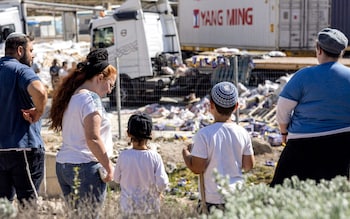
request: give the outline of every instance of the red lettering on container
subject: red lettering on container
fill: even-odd
[[[252,13],[253,9],[251,8],[238,8],[234,9],[228,9],[227,12],[227,25],[231,26],[236,25],[252,25],[253,23],[253,15]]]
[[[223,10],[219,9],[221,10],[202,11],[200,14],[201,16],[201,24],[204,26],[222,26],[223,24]]]

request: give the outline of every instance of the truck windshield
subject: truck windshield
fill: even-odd
[[[95,29],[93,31],[93,37],[92,35],[93,42],[92,40],[93,45],[91,45],[95,48],[106,48],[114,45],[114,38],[113,27],[105,27],[101,28]]]
[[[15,32],[15,25],[13,24],[9,24],[5,25],[1,25],[0,28],[0,43],[4,42],[9,34],[13,32]]]

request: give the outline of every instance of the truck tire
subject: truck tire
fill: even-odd
[[[130,80],[125,79],[121,78],[120,94],[121,106],[129,106],[134,102],[133,87],[130,81]]]
[[[134,99],[133,95],[133,91],[132,90],[133,88],[131,83],[130,80],[126,79],[121,79],[120,92],[120,96],[121,106],[128,106],[132,104]],[[109,98],[109,106],[111,109],[116,107],[117,103],[117,98],[115,88],[114,88],[111,93],[107,95]]]
[[[162,94],[161,89],[157,87],[156,87],[153,92],[153,93],[149,95],[148,94],[146,98],[153,102],[159,102],[161,98]]]
[[[210,77],[208,76],[204,76],[200,78],[199,78],[197,82],[195,92],[197,97],[203,97],[210,93],[211,85]]]

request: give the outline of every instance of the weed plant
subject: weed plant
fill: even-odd
[[[8,200],[4,198],[0,198],[0,218],[14,218],[17,214],[17,210]]]
[[[253,175],[245,174],[248,183],[236,188],[235,192],[228,189],[228,182],[226,178],[218,175],[214,177],[221,186],[220,192],[225,196],[226,202],[226,208],[225,212],[215,209],[211,215],[198,215],[195,210],[197,204],[197,200],[191,200],[189,194],[197,192],[197,176],[184,167],[176,172],[169,175],[171,183],[169,190],[164,194],[161,203],[161,213],[155,217],[150,216],[149,218],[169,219],[174,218],[228,218],[236,219],[240,218],[249,219],[293,219],[297,218],[302,219],[346,219],[350,218],[350,183],[345,177],[337,177],[330,181],[322,181],[317,185],[313,180],[302,181],[295,177],[285,181],[283,185],[279,185],[272,188],[266,183],[257,183],[254,180],[248,181]],[[0,218],[33,218],[46,219],[52,218],[59,219],[92,218],[91,212],[96,212],[97,209],[90,204],[81,200],[79,200],[86,204],[82,206],[80,211],[72,211],[61,198],[52,200],[41,200],[38,209],[33,208],[33,203],[28,203],[28,206],[19,207],[17,212],[15,207],[6,200],[0,199]],[[120,189],[116,186],[107,190],[107,196],[103,207],[98,209],[99,219],[121,218],[119,206],[119,201]],[[171,193],[172,188],[177,188],[176,193]],[[146,218],[134,216],[128,218]]]
[[[257,219],[315,219],[346,219],[350,218],[350,182],[344,177],[337,177],[330,181],[323,180],[318,184],[312,180],[300,181],[296,176],[285,180],[283,185],[279,185],[272,188],[267,185],[262,183],[257,185],[245,185],[241,187],[236,187],[235,191],[228,190],[228,184],[226,179],[220,176],[216,176],[216,180],[222,185],[221,193],[226,197],[226,211],[215,210],[208,218]]]

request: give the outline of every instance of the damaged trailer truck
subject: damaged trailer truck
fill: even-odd
[[[313,51],[316,36],[319,30],[330,25],[330,8],[331,0],[300,0],[296,1],[286,0],[260,0],[252,1],[238,0],[233,2],[224,0],[179,0],[177,4],[166,0],[127,0],[110,16],[92,20],[91,25],[91,47],[96,48],[107,48],[112,64],[118,57],[121,82],[121,98],[122,104],[136,99],[151,98],[158,100],[165,89],[172,90],[174,82],[172,76],[163,74],[162,67],[175,67],[182,62],[182,58],[187,58],[199,51],[212,51],[219,47],[237,48],[241,50],[280,50],[293,53],[308,52]],[[195,73],[192,83],[192,90],[207,89],[210,84],[211,77]],[[177,9],[177,15],[176,22],[171,8]]]
[[[206,96],[212,84],[212,77],[213,69],[207,69],[207,71],[202,71],[196,68],[190,68],[179,74],[176,72],[183,63],[179,37],[174,15],[168,0],[127,0],[110,15],[92,20],[90,24],[91,48],[107,48],[109,55],[109,61],[113,66],[118,66],[120,79],[120,97],[122,106],[133,104],[143,103],[151,101],[155,102],[159,101],[161,97],[180,97],[186,99],[186,96],[193,97],[193,93],[198,97]],[[114,90],[109,96],[111,107],[116,106],[116,93]],[[226,68],[230,70],[233,68]]]
[[[98,19],[92,20],[90,25],[91,35],[91,48],[105,48],[108,50],[110,63],[117,67],[117,60],[118,64],[120,79],[120,88],[121,104],[124,105],[139,101],[148,99],[158,101],[162,95],[162,91],[170,85],[173,75],[165,74],[163,70],[165,67],[174,69],[177,66],[182,63],[181,51],[177,29],[174,17],[170,6],[167,0],[146,1],[134,0],[128,0],[114,11],[112,15],[106,16]],[[112,106],[115,103],[115,92],[112,92],[110,98]]]

